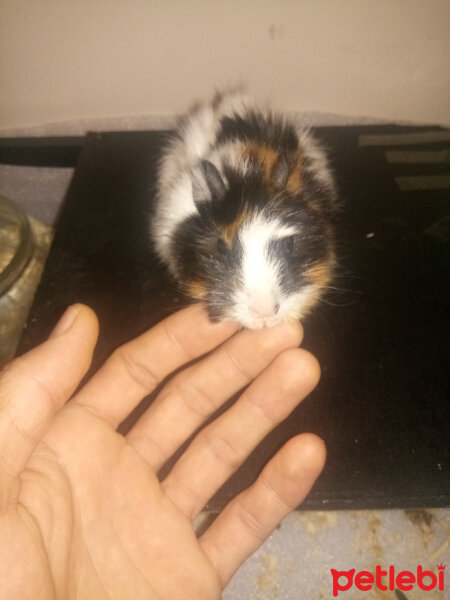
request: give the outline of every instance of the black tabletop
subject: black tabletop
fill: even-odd
[[[328,452],[326,469],[302,507],[320,509],[446,506],[450,504],[449,315],[450,267],[448,131],[432,128],[375,126],[317,128],[316,133],[330,149],[344,206],[339,217],[339,272],[333,289],[305,324],[305,346],[317,356],[322,366],[322,378],[317,389],[256,449],[238,472],[207,505],[218,510],[234,495],[253,480],[266,460],[292,435],[312,430],[325,440]],[[148,238],[155,169],[164,132],[89,133],[80,152],[75,174],[58,219],[54,241],[19,348],[20,353],[44,340],[67,305],[79,301],[89,304],[99,315],[101,332],[91,372],[96,370],[112,350],[187,302],[152,255]],[[125,431],[153,399],[149,396],[120,428]]]

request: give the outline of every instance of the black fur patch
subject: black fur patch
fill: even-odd
[[[218,144],[232,140],[239,140],[245,142],[253,141],[259,143],[265,143],[275,148],[283,149],[286,151],[295,151],[298,147],[298,136],[293,126],[286,124],[282,118],[278,116],[270,114],[266,116],[261,113],[254,111],[249,111],[242,117],[238,115],[222,118],[220,122],[221,127],[218,133],[217,140]]]
[[[193,215],[181,223],[176,231],[172,248],[179,270],[178,278],[182,281],[194,281],[201,282],[207,290],[207,295],[206,299],[209,304],[230,308],[230,297],[231,275],[237,272],[240,264],[242,249],[238,239],[230,249],[223,242],[218,229],[211,216]],[[216,310],[213,316],[219,318],[222,313]],[[216,298],[213,302],[212,297]]]

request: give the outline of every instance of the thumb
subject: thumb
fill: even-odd
[[[8,491],[14,480],[24,468],[36,445],[46,432],[56,414],[70,397],[89,368],[98,334],[98,324],[96,316],[89,307],[77,304],[69,307],[63,315],[48,340],[10,363],[0,375],[0,510],[4,502],[8,500]]]

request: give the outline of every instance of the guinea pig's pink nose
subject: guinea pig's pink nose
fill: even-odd
[[[249,302],[249,308],[250,312],[254,317],[259,318],[269,317],[273,316],[277,313],[279,309],[279,305],[275,298],[272,294],[263,294],[259,295],[251,295]]]

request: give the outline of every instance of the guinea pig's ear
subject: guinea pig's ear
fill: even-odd
[[[192,174],[192,181],[193,199],[198,208],[203,203],[209,201],[214,201],[222,199],[226,190],[225,184],[218,169],[209,161],[203,160],[200,165],[193,169]]]
[[[272,183],[276,189],[281,189],[285,188],[287,182],[289,177],[290,171],[290,165],[288,160],[286,156],[281,156],[275,164],[272,174]]]
[[[302,157],[300,152],[294,152],[292,153],[282,154],[276,162],[272,172],[272,185],[277,189],[285,189],[293,195],[300,193],[302,185]]]

